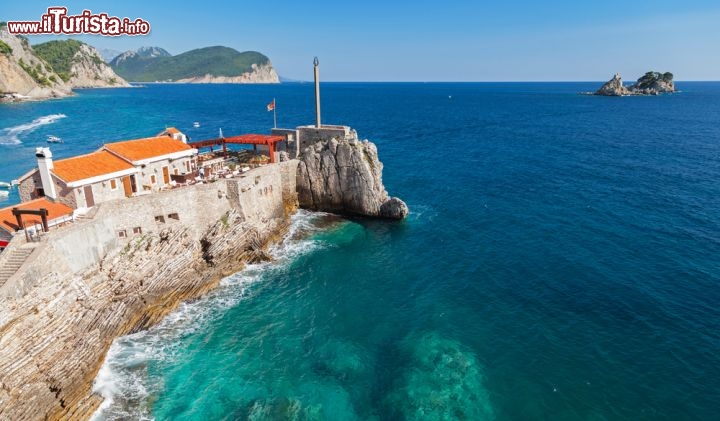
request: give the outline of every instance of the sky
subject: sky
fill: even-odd
[[[151,23],[151,33],[144,36],[105,37],[97,35],[72,36],[96,47],[124,51],[144,46],[159,46],[174,54],[205,46],[224,45],[240,51],[255,50],[267,55],[280,75],[289,79],[312,80],[312,57],[319,56],[323,81],[604,81],[619,71],[626,80],[636,79],[648,70],[673,72],[677,80],[720,80],[720,2],[699,0],[672,1],[666,0],[641,1],[525,0],[484,1],[435,0],[292,1],[278,0],[177,2],[173,1],[128,0],[120,1],[95,0],[55,2],[11,0],[2,6],[0,21],[37,20],[50,6],[66,6],[70,14],[79,14],[85,9],[118,17],[141,18]],[[29,36],[32,44],[65,37],[56,35]]]

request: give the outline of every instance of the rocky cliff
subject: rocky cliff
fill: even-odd
[[[103,60],[100,54],[94,47],[76,40],[65,40],[61,41],[52,41],[34,46],[33,48],[37,55],[51,65],[54,70],[64,82],[73,88],[118,87],[126,87],[130,85],[114,72],[110,66]]]
[[[297,174],[297,188],[300,207],[312,210],[318,210],[353,216],[364,216],[394,219],[403,219],[408,213],[408,207],[401,199],[389,196],[382,182],[382,164],[379,160],[376,145],[366,140],[361,142],[353,130],[348,136],[336,137],[326,140],[318,140],[302,151]]]
[[[595,95],[608,96],[647,95],[657,95],[663,93],[671,93],[676,91],[673,79],[673,74],[669,72],[661,73],[651,71],[639,78],[635,84],[626,87],[623,84],[621,76],[617,73],[598,90],[594,93]]]
[[[676,90],[673,79],[674,75],[669,72],[662,73],[650,71],[637,80],[635,84],[629,87],[629,90],[637,94],[648,95],[656,95],[662,93],[669,93],[676,92]]]
[[[71,76],[68,83],[74,88],[103,87],[126,87],[130,86],[127,81],[118,76],[111,68],[101,57],[98,51],[93,47],[83,44],[73,59],[70,71]]]
[[[202,76],[184,78],[174,81],[180,83],[278,83],[279,79],[278,75],[272,65],[268,63],[260,65],[253,63],[251,72],[246,72],[238,76],[215,76],[210,74],[206,74]]]
[[[92,383],[114,338],[150,327],[173,310],[182,301],[197,297],[216,286],[220,279],[241,269],[245,263],[266,259],[265,245],[279,238],[287,227],[288,214],[295,209],[294,180],[295,167],[290,162],[285,170],[275,166],[254,170],[245,178],[192,187],[100,205],[96,214],[83,221],[50,233],[43,243],[39,243],[24,268],[24,278],[33,278],[30,284],[19,282],[9,290],[16,291],[5,298],[0,293],[0,420],[71,419],[88,419],[101,402],[102,397],[91,393]],[[144,226],[142,232],[123,244],[115,232],[123,224]],[[158,225],[153,219],[154,212],[167,213],[171,209],[178,209],[180,221]],[[82,264],[83,270],[72,269]],[[18,247],[14,239],[10,247]]]
[[[595,93],[595,95],[608,96],[624,96],[630,94],[629,90],[623,86],[621,75],[617,73],[598,90]]]
[[[14,101],[30,99],[41,99],[61,97],[71,95],[73,88],[100,87],[116,87],[129,86],[127,82],[117,75],[102,59],[97,51],[93,47],[75,40],[52,41],[34,46],[30,45],[26,38],[10,34],[6,28],[0,28],[0,101]]]
[[[26,38],[20,37],[9,33],[6,28],[0,28],[0,101],[12,101],[28,99],[42,99],[67,96],[71,94],[71,87],[64,82],[53,70],[51,66],[44,60],[36,55]]]

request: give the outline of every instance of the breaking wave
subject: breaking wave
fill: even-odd
[[[51,124],[67,116],[63,114],[52,114],[46,116],[40,117],[33,120],[32,122],[23,124],[16,126],[5,128],[0,131],[0,145],[13,145],[22,143],[21,137],[33,132],[39,127]]]
[[[174,361],[184,359],[180,347],[182,340],[199,330],[205,329],[249,295],[249,286],[268,278],[275,271],[285,270],[296,258],[325,246],[321,240],[316,240],[314,236],[336,222],[336,217],[328,214],[299,210],[291,219],[289,230],[283,241],[269,249],[273,261],[249,265],[241,271],[222,280],[219,287],[197,301],[182,304],[157,325],[147,330],[115,339],[109,350],[104,363],[95,379],[92,390],[103,397],[104,401],[93,416],[91,420],[153,419],[152,410],[153,396],[160,387],[152,381],[147,368],[154,361]]]

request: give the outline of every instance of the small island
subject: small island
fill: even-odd
[[[628,86],[623,86],[622,78],[618,72],[598,90],[593,95],[608,96],[650,95],[658,95],[662,93],[670,93],[677,92],[673,80],[673,74],[669,72],[662,73],[650,71],[639,78],[635,84]]]

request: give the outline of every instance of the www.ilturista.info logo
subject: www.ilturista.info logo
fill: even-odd
[[[79,15],[67,16],[67,7],[51,7],[47,9],[47,14],[43,14],[40,21],[7,21],[8,32],[14,34],[96,34],[109,36],[134,35],[147,35],[150,31],[150,23],[139,18],[132,21],[128,18],[109,17],[106,13],[94,14],[89,10],[85,10]]]

